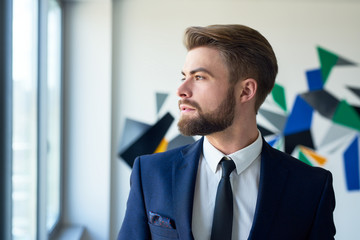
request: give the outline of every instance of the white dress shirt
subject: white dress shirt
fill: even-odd
[[[262,142],[262,138],[259,131],[258,139],[250,145],[234,153],[227,155],[235,162],[236,168],[230,175],[230,180],[234,198],[233,203],[234,205],[232,239],[235,240],[247,240],[251,229],[255,211],[259,185]],[[210,240],[217,189],[222,174],[222,170],[219,163],[225,155],[210,144],[205,136],[203,144],[203,153],[199,161],[199,165],[197,174],[195,190],[193,206],[192,230],[195,240]]]

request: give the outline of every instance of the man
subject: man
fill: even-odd
[[[182,72],[183,76],[182,83],[177,91],[181,115],[178,125],[180,132],[185,135],[198,135],[205,136],[195,143],[162,153],[138,157],[135,161],[131,177],[131,187],[124,221],[118,239],[274,239],[280,240],[313,239],[333,239],[335,234],[333,215],[335,204],[331,173],[323,169],[311,167],[271,147],[265,142],[257,128],[256,115],[260,106],[273,88],[277,71],[277,63],[275,55],[268,41],[258,32],[248,27],[240,25],[215,25],[206,27],[191,27],[186,30],[184,42],[188,52]]]

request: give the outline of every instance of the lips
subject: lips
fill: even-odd
[[[195,111],[195,108],[189,105],[185,104],[180,104],[179,107],[180,111],[183,112],[188,112]]]
[[[198,107],[197,108],[197,104],[196,102],[192,103],[192,102],[186,99],[180,99],[178,103],[179,108],[182,113],[190,112],[195,111]]]

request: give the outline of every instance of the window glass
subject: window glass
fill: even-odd
[[[37,185],[37,85],[37,20],[37,0],[14,0],[13,5],[13,146],[12,182],[13,186],[12,200],[13,198],[12,211],[12,231],[13,239],[36,239]]]

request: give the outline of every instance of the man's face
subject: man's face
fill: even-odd
[[[229,77],[229,73],[225,64],[221,57],[219,52],[215,49],[207,47],[199,47],[189,51],[186,58],[182,73],[184,77],[183,82],[178,89],[177,93],[180,98],[179,103],[179,107],[181,114],[178,126],[181,133],[188,136],[197,135],[207,135],[224,130],[232,124],[234,118],[236,101],[235,103],[234,89],[228,81]]]

